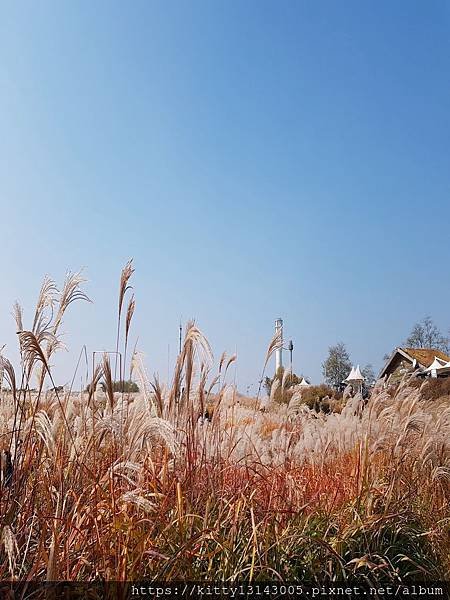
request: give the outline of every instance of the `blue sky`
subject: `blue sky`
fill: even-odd
[[[118,276],[127,258],[134,257],[137,306],[133,334],[147,357],[148,370],[167,374],[168,345],[174,361],[179,318],[195,317],[217,354],[238,351],[237,381],[242,390],[257,382],[275,317],[284,317],[286,337],[295,339],[295,369],[319,382],[328,345],[344,340],[354,362],[380,367],[383,355],[405,339],[414,322],[429,313],[444,332],[450,327],[449,244],[450,202],[450,2],[209,2],[0,2],[0,196],[2,245],[2,292],[0,296],[0,342],[14,358],[16,342],[10,307],[17,298],[25,307],[25,322],[29,323],[42,276],[47,272],[61,282],[66,270],[84,267],[93,304],[74,306],[64,325],[69,352],[56,359],[57,380],[69,380],[82,344],[91,350],[114,347]]]

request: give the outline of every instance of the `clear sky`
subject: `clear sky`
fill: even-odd
[[[429,314],[444,331],[450,326],[450,68],[450,2],[442,0],[432,2],[350,1],[133,2],[89,1],[18,2],[0,2],[0,190],[2,267],[0,305],[0,342],[14,358],[15,330],[10,308],[17,298],[25,307],[25,324],[29,325],[42,276],[48,272],[60,282],[66,270],[85,267],[87,290],[95,303],[74,305],[64,325],[69,352],[57,359],[59,383],[69,379],[83,342],[90,350],[114,347],[118,276],[127,259],[134,256],[137,308],[132,334],[147,357],[148,370],[166,377],[168,352],[174,361],[180,317],[195,317],[217,354],[238,351],[237,381],[242,389],[257,381],[276,316],[284,317],[286,338],[293,338],[295,370],[319,381],[328,345],[344,340],[354,362],[380,367],[383,355],[404,340],[415,321]]]

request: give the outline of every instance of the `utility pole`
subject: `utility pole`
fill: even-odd
[[[288,344],[288,348],[290,355],[290,369],[291,377],[292,379],[293,369],[293,349],[294,347],[293,342],[291,339]]]

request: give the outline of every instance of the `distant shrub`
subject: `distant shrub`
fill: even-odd
[[[333,412],[340,412],[342,409],[342,394],[338,392],[331,387],[325,384],[319,384],[321,385],[311,386],[304,389],[301,393],[301,403],[318,412],[330,413]]]
[[[119,380],[113,382],[113,391],[116,392],[120,392],[135,393],[139,392],[139,388],[137,384],[133,381],[129,380],[125,381]]]
[[[442,397],[450,395],[450,377],[445,378],[432,378],[426,381],[421,389],[421,397],[425,400],[436,400]]]
[[[137,393],[140,391],[138,385],[134,381],[128,380],[125,381],[119,380],[112,382],[114,392]],[[86,391],[90,392],[91,386],[90,384],[86,387]],[[105,385],[101,384],[104,390]]]
[[[303,378],[298,376],[294,373],[291,374],[289,371],[285,371],[284,367],[280,367],[273,378],[267,377],[265,378],[264,385],[268,396],[274,401],[281,404],[288,404],[292,396],[291,388],[301,382]]]

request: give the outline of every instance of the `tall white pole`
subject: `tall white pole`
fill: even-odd
[[[275,361],[275,372],[277,373],[279,369],[283,366],[282,359],[283,332],[283,320],[279,317],[275,322],[275,332],[277,333],[281,332],[281,343],[280,347],[276,350]]]

